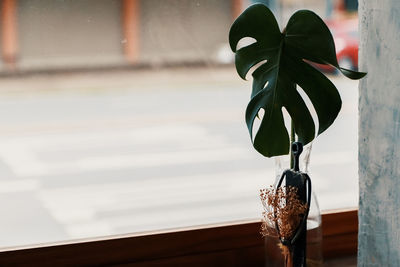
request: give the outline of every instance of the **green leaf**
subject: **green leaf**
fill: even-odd
[[[257,67],[252,74],[253,80],[251,99],[246,110],[246,122],[255,149],[265,156],[270,157],[289,153],[289,135],[284,123],[282,109],[285,108],[291,117],[295,130],[300,142],[307,144],[315,138],[315,125],[309,110],[296,88],[297,85],[301,87],[312,103],[317,114],[319,123],[318,135],[324,132],[335,120],[341,108],[341,101],[340,96],[336,88],[328,78],[305,61],[332,65],[350,79],[360,79],[366,74],[364,73],[343,69],[338,65],[333,38],[327,26],[315,13],[307,10],[298,11],[291,18],[282,34],[279,29],[278,24],[271,11],[264,4],[256,4],[251,6],[242,13],[232,25],[229,35],[229,40],[232,51],[236,53],[235,58],[236,69],[240,77],[244,79],[251,68],[260,62],[267,61]],[[261,108],[265,111],[259,128],[253,139],[253,125]],[[253,37],[256,42],[237,50],[238,42],[246,37]]]
[[[342,72],[347,77],[353,79],[359,79],[365,76],[367,73],[358,72],[341,68],[338,64],[335,50],[335,46],[332,35],[329,29],[320,17],[313,12],[308,10],[300,10],[291,16],[286,27],[285,40],[285,45],[287,46],[288,54],[292,54],[300,58],[305,59],[322,64],[328,64],[333,66]]]

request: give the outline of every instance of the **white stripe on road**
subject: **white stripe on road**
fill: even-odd
[[[22,180],[4,180],[0,181],[0,193],[11,193],[29,191],[35,191],[39,189],[39,182],[38,180],[30,179],[24,179]]]
[[[161,126],[144,127],[136,128],[131,125],[127,125],[124,130],[106,129],[74,133],[68,133],[46,134],[29,136],[11,137],[1,137],[0,142],[0,147],[11,148],[14,146],[22,146],[25,148],[35,150],[67,150],[84,148],[88,150],[92,148],[98,148],[108,144],[110,145],[123,144],[126,146],[133,145],[143,145],[150,144],[155,146],[169,142],[187,143],[196,140],[200,140],[207,139],[209,142],[215,139],[222,142],[218,136],[210,135],[204,127],[189,124],[181,125],[166,124]]]
[[[248,158],[249,154],[249,150],[244,148],[219,148],[221,149],[177,151],[164,153],[146,153],[135,155],[123,155],[91,157],[81,159],[76,162],[76,167],[80,170],[96,170],[113,169],[130,168],[151,167],[173,165],[179,165],[193,163],[199,163],[238,160]]]
[[[248,204],[248,196],[254,197],[254,203],[258,203],[258,191],[260,187],[264,187],[274,182],[274,171],[243,171],[241,172],[229,172],[166,178],[160,177],[148,179],[133,179],[128,182],[110,184],[90,185],[67,188],[43,189],[38,191],[39,198],[57,221],[64,225],[71,237],[84,237],[92,224],[97,230],[96,235],[107,234],[116,233],[118,227],[132,227],[138,231],[148,230],[148,227],[162,228],[176,226],[175,221],[194,224],[209,222],[216,218],[224,220],[232,218],[232,214],[238,218],[244,214],[251,214],[254,218],[259,212],[261,206]],[[102,213],[112,212],[112,216],[100,217],[95,215]],[[232,205],[228,202],[234,199],[236,204],[232,204],[237,210],[232,210]],[[132,214],[126,212],[130,210],[139,210]],[[177,214],[172,217],[167,214]],[[209,202],[213,203],[211,208]],[[143,228],[147,223],[147,228]]]
[[[93,210],[114,211],[134,208],[147,207],[153,207],[179,204],[179,203],[208,200],[216,198],[220,199],[231,198],[245,194],[257,196],[259,187],[266,186],[273,183],[275,178],[273,171],[259,171],[225,172],[218,173],[186,176],[168,177],[158,177],[146,179],[137,179],[133,178],[127,182],[76,186],[68,188],[68,187],[44,189],[38,191],[38,196],[46,205],[50,210],[58,210],[61,212],[72,212],[71,221],[76,218],[77,210],[82,210],[86,211]],[[87,218],[88,213],[82,212],[82,218]]]
[[[0,156],[16,175],[20,177],[39,176],[57,174],[74,173],[82,171],[91,171],[124,168],[179,164],[195,162],[206,162],[223,160],[223,158],[230,159],[242,158],[243,149],[217,148],[229,146],[225,137],[215,134],[209,134],[204,127],[193,125],[169,125],[161,127],[158,126],[120,131],[89,132],[77,134],[63,135],[46,135],[12,138],[0,138]],[[149,146],[157,148],[161,144],[171,144],[181,150],[169,153],[141,153],[124,155],[114,154],[90,156],[98,151],[102,153],[116,147],[124,147],[133,150],[138,146],[142,147]],[[37,152],[45,155],[60,154],[60,156],[47,161],[39,158]],[[63,152],[67,152],[67,158],[63,158]],[[196,153],[195,149],[203,149]]]
[[[46,173],[48,169],[48,164],[42,161],[40,161],[34,152],[22,144],[2,144],[0,147],[0,156],[2,159],[14,173],[15,175],[20,177],[24,177],[32,175],[40,175]]]
[[[11,168],[16,175],[20,177],[56,175],[88,171],[111,170],[129,168],[154,167],[172,165],[179,165],[193,163],[199,163],[235,160],[248,158],[250,153],[248,149],[242,148],[226,148],[203,150],[185,150],[166,153],[143,153],[123,155],[112,155],[93,157],[83,157],[75,161],[47,163],[43,161],[39,161],[30,151],[23,150],[21,148],[13,150],[4,150],[0,152],[3,159]]]

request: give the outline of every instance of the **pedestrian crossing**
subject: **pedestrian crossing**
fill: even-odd
[[[3,182],[3,192],[17,190],[31,190],[58,224],[62,225],[69,239],[118,234],[126,232],[137,232],[205,224],[228,221],[257,218],[262,213],[258,198],[258,189],[273,184],[275,175],[273,161],[262,158],[243,142],[238,144],[232,143],[228,137],[202,124],[169,124],[164,127],[151,127],[128,128],[123,131],[119,129],[105,129],[94,132],[73,132],[68,135],[64,133],[62,137],[55,135],[37,135],[7,138],[2,138],[0,142],[0,158],[9,165],[15,176],[13,181]],[[227,166],[224,171],[205,173],[193,173],[189,175],[179,175],[179,170],[175,176],[167,177],[160,176],[141,179],[139,170],[154,168],[162,169],[167,166],[179,169],[194,164],[218,164],[218,162]],[[318,171],[318,166],[333,165],[344,165],[354,160],[354,155],[349,151],[340,151],[335,153],[321,154],[313,159],[313,167]],[[96,175],[104,171],[109,171],[126,169],[129,177],[123,181],[92,183],[86,184],[84,176]],[[67,187],[47,186],[41,182],[43,177],[57,178],[61,174],[72,179],[83,179],[81,184]],[[243,166],[241,171],[229,170],[229,162],[242,162]],[[63,150],[70,155],[53,158]],[[327,188],[320,186],[325,192],[330,192],[330,185],[325,183]],[[149,152],[141,147],[145,145],[154,147]],[[328,198],[334,203],[332,196],[328,195],[321,198]],[[248,164],[254,160],[257,164]]]
[[[9,114],[14,114],[12,118],[4,113],[0,113],[0,197],[3,201],[0,209],[6,216],[0,220],[0,247],[52,241],[141,232],[260,218],[261,206],[258,197],[259,189],[273,184],[275,177],[274,160],[261,157],[252,147],[244,121],[243,114],[249,93],[236,83],[222,81],[217,87],[199,90],[200,83],[190,90],[182,89],[183,84],[176,90],[171,82],[165,92],[157,87],[139,91],[114,91],[94,96],[83,95],[76,92],[60,96],[35,96],[22,100],[0,99]],[[338,123],[338,127],[319,138],[320,147],[315,143],[311,159],[311,174],[313,186],[319,197],[321,209],[352,207],[357,205],[357,162],[356,131],[346,138],[341,137],[341,130],[356,127],[356,116]],[[344,101],[345,117],[354,113],[353,106]],[[154,101],[163,108],[147,107]],[[15,238],[16,233],[23,233],[23,238]],[[332,136],[341,140],[332,142]]]

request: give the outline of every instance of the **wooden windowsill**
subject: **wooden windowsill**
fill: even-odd
[[[52,266],[75,265],[83,266],[96,265],[120,265],[139,266],[263,266],[264,258],[264,242],[259,233],[260,221],[248,221],[230,224],[206,226],[199,228],[189,228],[172,231],[156,232],[137,235],[131,235],[115,237],[64,244],[57,244],[0,251],[0,265],[3,266],[30,264],[28,265]],[[358,217],[356,209],[328,212],[322,213],[323,231],[323,253],[325,258],[339,257],[349,255],[355,255],[357,250]]]

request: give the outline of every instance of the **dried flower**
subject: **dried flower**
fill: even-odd
[[[264,236],[273,234],[272,231],[275,231],[275,224],[277,224],[280,232],[280,237],[287,240],[291,239],[295,233],[307,209],[307,204],[302,202],[297,195],[298,189],[295,187],[290,186],[286,187],[280,187],[276,189],[271,186],[270,188],[262,189],[260,191],[260,196],[264,209],[262,216],[261,234]]]

